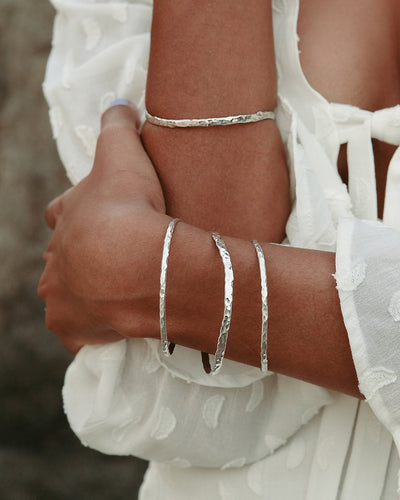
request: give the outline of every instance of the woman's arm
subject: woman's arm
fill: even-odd
[[[160,266],[164,234],[170,218],[163,213],[164,206],[160,186],[150,161],[143,151],[135,126],[135,118],[128,107],[112,107],[104,116],[102,132],[98,141],[95,164],[89,176],[50,205],[47,212],[47,219],[54,232],[45,255],[46,266],[39,285],[39,294],[47,304],[46,321],[49,328],[57,333],[65,346],[76,353],[83,345],[109,342],[126,337],[144,337],[159,338],[158,306]],[[269,365],[271,370],[359,397],[356,377],[333,278],[334,254],[263,244],[267,265],[269,289]],[[172,242],[169,265],[167,293],[167,324],[170,341],[207,352],[214,353],[223,311],[223,267],[215,246],[207,232],[184,223],[179,223]],[[225,241],[231,254],[235,276],[232,323],[226,357],[257,366],[260,362],[261,307],[258,263],[254,249],[249,241],[227,237]]]
[[[147,89],[147,105],[150,112],[161,117],[182,118],[233,115],[274,108],[276,103],[276,72],[272,32],[271,3],[265,0],[202,3],[186,0],[179,2],[157,0],[154,7],[151,53]],[[207,129],[169,130],[147,124],[143,131],[144,144],[159,173],[166,197],[168,213],[205,229],[217,229],[226,234],[250,239],[256,237],[264,241],[280,241],[288,212],[288,182],[280,137],[275,124],[269,121],[252,125]],[[289,249],[266,244],[264,248],[268,270],[270,314],[269,327],[269,365],[272,370],[352,394],[358,394],[356,377],[333,278],[334,254]],[[194,236],[183,237],[184,231],[196,230],[177,226],[177,254],[171,256],[172,292],[169,296],[169,328],[171,340],[202,351],[214,352],[222,314],[223,270],[211,239],[204,234],[194,246]],[[261,307],[259,270],[253,245],[237,240],[229,240],[235,272],[235,292],[233,316],[227,356],[256,366],[260,364]],[[203,284],[193,289],[193,283]]]
[[[253,113],[260,110],[275,110],[277,95],[276,71],[272,32],[271,6],[269,1],[259,0],[227,2],[223,0],[209,2],[156,0],[154,6],[151,49],[147,87],[147,106],[150,113],[166,118],[200,118]],[[288,177],[280,134],[273,120],[267,120],[253,124],[193,129],[166,129],[146,123],[142,135],[145,146],[158,172],[166,199],[168,214],[185,218],[189,222],[205,229],[213,229],[235,236],[278,242],[282,240],[289,211],[289,194]]]
[[[333,274],[335,270],[335,257],[333,253],[301,249],[265,243],[261,245],[265,253],[268,281],[268,305],[269,309],[268,350],[269,369],[273,371],[355,396],[359,397],[358,384]],[[168,336],[172,342],[214,354],[223,311],[223,266],[211,237],[206,233],[188,225],[178,223],[171,247],[168,276],[167,305]],[[260,367],[261,314],[260,277],[257,258],[253,245],[248,241],[225,237],[225,242],[231,255],[234,274],[234,291],[232,319],[226,354],[228,358]]]

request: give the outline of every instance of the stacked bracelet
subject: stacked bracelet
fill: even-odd
[[[259,111],[255,113],[249,114],[210,118],[190,119],[168,119],[159,117],[152,115],[146,110],[145,113],[146,120],[154,125],[165,127],[174,128],[201,127],[220,126],[224,126],[240,124],[251,123],[269,119],[275,119],[275,113],[271,111]]]
[[[166,286],[169,251],[174,229],[180,219],[173,219],[169,224],[165,235],[163,249],[161,265],[160,282],[159,305],[160,332],[161,342],[161,352],[167,357],[171,355],[176,344],[169,344],[168,342],[166,322]]]
[[[212,233],[212,237],[219,251],[224,266],[225,282],[224,311],[223,319],[221,325],[215,356],[215,362],[214,367],[210,368],[209,372],[214,375],[221,369],[222,364],[226,348],[229,329],[231,321],[233,293],[233,271],[230,256],[224,242],[218,233]],[[166,322],[166,292],[167,274],[169,251],[174,229],[179,219],[173,219],[169,224],[165,235],[162,255],[160,279],[159,310],[161,346],[161,352],[167,357],[171,355],[174,349],[175,345],[168,342]]]
[[[203,365],[207,373],[214,375],[218,373],[221,369],[226,349],[232,314],[233,292],[233,287],[234,277],[230,255],[222,238],[218,233],[214,232],[211,235],[219,252],[224,268],[224,311],[217,343],[214,366],[211,367],[207,353],[202,353]],[[161,352],[166,356],[170,356],[174,350],[175,344],[168,342],[166,322],[166,290],[168,261],[170,246],[175,226],[179,221],[179,219],[173,219],[169,224],[165,235],[162,255],[160,279],[159,314],[160,324]],[[253,244],[256,251],[259,265],[261,284],[262,321],[261,338],[261,371],[268,372],[267,345],[268,313],[268,304],[267,300],[268,294],[265,258],[261,245],[254,239]]]
[[[266,267],[264,253],[262,248],[260,244],[255,240],[253,240],[253,244],[255,248],[257,255],[259,264],[261,283],[261,293],[262,315],[261,343],[261,369],[264,373],[268,371],[267,346],[268,315],[268,304],[267,299],[268,295],[267,282]]]
[[[214,231],[211,235],[216,245],[222,260],[224,268],[224,312],[217,344],[217,348],[215,354],[215,361],[214,366],[210,368],[210,373],[213,375],[217,374],[221,368],[225,353],[232,314],[233,290],[233,285],[234,277],[230,255],[223,240],[219,234]]]

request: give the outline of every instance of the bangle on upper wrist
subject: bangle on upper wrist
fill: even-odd
[[[216,126],[224,126],[251,123],[269,119],[274,120],[276,114],[272,111],[258,111],[254,113],[219,117],[205,118],[183,119],[170,119],[158,117],[151,114],[146,109],[145,114],[146,120],[153,125],[171,128],[205,127]]]

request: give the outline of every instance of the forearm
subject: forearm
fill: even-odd
[[[191,12],[192,1],[178,2],[176,9],[185,6],[185,18],[164,13],[168,2],[162,0],[155,4],[147,98],[149,112],[163,117],[182,118],[230,115],[274,108],[276,100],[276,74],[272,38],[271,7],[269,2],[215,2],[210,13],[197,7]],[[288,186],[280,136],[273,121],[251,125],[209,129],[169,130],[147,125],[144,130],[144,143],[158,170],[166,196],[168,213],[205,229],[213,229],[249,240],[256,237],[263,241],[279,241],[279,227],[284,225],[288,205],[282,202]],[[267,262],[270,313],[268,357],[271,370],[350,394],[358,395],[357,382],[334,280],[334,254],[263,244]],[[215,350],[223,309],[223,267],[214,244],[207,233],[185,224],[178,224],[171,249],[167,295],[167,322],[170,341],[212,354]],[[226,356],[232,359],[260,367],[261,304],[259,268],[254,248],[249,241],[225,237],[225,241],[231,253],[235,277],[232,321]],[[279,220],[275,226],[269,222]]]
[[[268,244],[263,244],[268,274],[268,297],[269,313],[268,350],[269,368],[273,371],[359,397],[358,385],[346,331],[343,321],[335,281],[332,275],[335,271],[335,255],[331,253],[300,249]],[[208,234],[185,224],[178,224],[172,245],[168,275],[167,304],[167,321],[170,340],[182,345],[211,353],[215,352],[217,339],[223,313],[223,266],[214,244]],[[254,246],[248,241],[225,237],[226,244],[231,254],[234,273],[234,290],[232,319],[226,354],[228,358],[260,367],[261,312],[260,277]]]
[[[185,0],[177,2],[169,0],[155,0],[154,5],[151,50],[147,90],[147,104],[150,112],[157,115],[174,118],[210,116],[221,116],[253,112],[262,109],[274,109],[276,102],[276,74],[272,30],[271,8],[270,1],[258,0],[227,2],[223,0],[199,3],[193,0]]]
[[[274,109],[276,102],[276,73],[272,34],[271,7],[268,2],[256,0],[249,2],[227,2],[220,0],[211,4],[199,4],[190,0],[175,2],[160,0],[154,6],[151,52],[147,88],[147,107],[152,114],[173,118],[222,116]],[[206,229],[216,229],[227,234],[248,238],[253,237],[273,241],[281,241],[289,207],[288,182],[283,149],[279,133],[274,122],[269,120],[254,124],[204,129],[165,129],[146,124],[142,134],[145,146],[160,176],[167,203],[167,210],[170,215],[184,217],[186,221]]]
[[[46,219],[54,232],[44,256],[45,266],[38,292],[46,303],[46,323],[74,353],[85,344],[95,344],[124,338],[159,338],[159,310],[160,268],[164,234],[170,220],[165,214],[161,188],[151,163],[143,150],[135,126],[136,116],[128,107],[116,106],[103,115],[102,130],[97,146],[95,163],[91,172],[84,180],[51,203],[46,212]],[[357,394],[357,384],[334,281],[334,254],[264,244],[269,286],[269,365],[271,370],[351,394]],[[175,343],[210,353],[214,353],[221,323],[224,291],[224,273],[220,257],[208,232],[182,222],[177,225],[172,242],[169,263],[166,308],[169,337]],[[226,356],[255,366],[260,366],[261,304],[260,295],[260,278],[255,250],[248,240],[224,237],[231,254],[234,274],[233,315]]]

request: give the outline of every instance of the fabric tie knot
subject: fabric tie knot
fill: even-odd
[[[332,117],[338,128],[338,137],[340,144],[347,144],[348,174],[348,188],[352,200],[354,216],[361,218],[373,220],[377,219],[377,201],[374,154],[371,139],[377,139],[383,142],[398,146],[400,145],[400,105],[372,112],[348,105],[333,103],[330,106]],[[395,227],[397,223],[395,214],[400,210],[400,149],[399,147],[390,162],[388,170],[385,198],[384,222]]]

